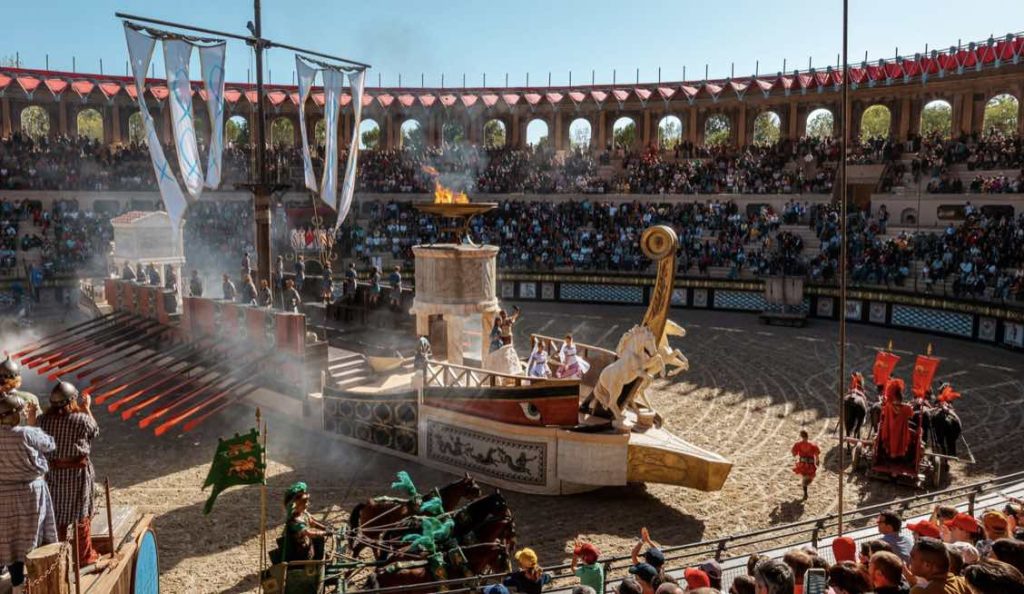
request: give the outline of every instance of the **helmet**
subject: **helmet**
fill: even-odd
[[[79,393],[76,387],[68,381],[61,381],[56,384],[51,392],[50,399],[50,405],[62,406],[72,402],[78,397]]]
[[[6,415],[10,413],[19,413],[25,406],[25,401],[20,397],[14,394],[9,393],[7,394],[0,395],[0,416]]]
[[[0,381],[2,381],[20,377],[20,367],[14,359],[9,356],[0,363]]]

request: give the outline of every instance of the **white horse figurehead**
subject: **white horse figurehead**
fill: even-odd
[[[661,359],[657,342],[651,330],[645,326],[635,326],[621,336],[616,349],[618,359],[603,369],[594,388],[594,396],[602,406],[613,414],[615,424],[621,425],[624,418],[624,409],[629,407],[631,403],[627,402],[620,408],[618,400],[624,388],[638,378],[650,378],[650,369],[657,366]]]

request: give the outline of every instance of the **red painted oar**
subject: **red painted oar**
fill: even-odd
[[[101,339],[91,340],[77,348],[66,352],[62,358],[51,360],[37,370],[40,375],[44,374],[77,361],[83,356],[87,356],[98,350],[103,351],[111,345],[121,345],[143,334],[148,330],[157,326],[159,324],[145,324],[138,326],[130,326],[113,329],[110,333]]]
[[[100,319],[98,323],[50,341],[20,358],[22,363],[26,364],[49,355],[72,344],[75,344],[85,338],[95,335],[119,324],[130,317],[126,314],[119,315]]]
[[[184,352],[188,352],[199,348],[198,343],[181,343],[165,351],[157,351],[146,355],[136,360],[130,362],[128,366],[110,373],[90,379],[90,385],[83,390],[83,394],[89,394],[106,385],[130,375],[136,371],[144,364],[169,358],[174,359]]]
[[[87,327],[102,323],[116,316],[126,315],[122,312],[113,312],[96,318],[71,326],[24,347],[20,350],[11,355],[12,358],[19,359],[44,346],[63,339],[66,335],[76,333],[87,328]]]
[[[128,327],[134,327],[130,320],[121,320],[116,323],[97,328],[85,335],[78,335],[77,339],[29,358],[23,359],[23,363],[32,369],[48,363],[77,350],[88,347],[98,340],[103,339]]]
[[[205,370],[200,376],[179,384],[159,394],[153,396],[125,411],[122,415],[123,420],[127,420],[137,412],[150,405],[179,388],[187,386],[192,387],[191,391],[174,398],[165,406],[152,413],[140,422],[140,428],[144,428],[173,408],[192,399],[199,394],[234,376],[239,370],[223,374],[219,374],[214,377],[202,382],[198,381],[201,377],[227,366],[236,364],[236,361],[226,360]]]
[[[149,331],[121,341],[103,349],[88,358],[79,361],[69,366],[58,369],[48,376],[49,381],[55,381],[58,376],[70,374],[92,363],[103,359],[113,354],[117,354],[121,356],[125,356],[125,352],[133,347],[141,340],[148,341],[170,330],[170,327],[161,325],[155,328],[155,332]]]
[[[216,369],[230,363],[226,361],[210,366],[210,361],[201,359],[180,370],[175,370],[173,374],[139,390],[122,397],[117,401],[109,405],[108,411],[112,413],[116,411],[124,405],[134,400],[143,394],[169,381],[181,380],[143,402],[143,407],[136,406],[122,414],[125,421],[133,414],[132,410],[136,411],[154,401],[182,387],[194,382]],[[190,378],[184,377],[189,371],[205,366],[209,366],[201,371],[198,377]]]
[[[230,390],[214,396],[212,400],[221,400],[218,404],[200,416],[187,422],[182,428],[182,433],[190,431],[209,418],[244,397],[244,394],[239,394],[233,398],[228,396],[232,393],[237,391],[251,384],[246,381]]]
[[[120,363],[133,356],[147,350],[156,349],[161,343],[160,339],[164,337],[164,331],[160,330],[150,336],[138,341],[133,345],[122,350],[116,350],[95,359],[95,361],[88,366],[78,371],[75,377],[80,380],[98,371],[116,363]]]
[[[107,390],[93,399],[93,403],[101,404],[110,398],[126,389],[158,374],[164,373],[168,373],[168,368],[175,366],[194,356],[199,355],[198,351],[191,351],[183,355],[176,358],[170,362],[162,365],[148,372],[137,378],[126,381],[112,388]],[[129,372],[139,371],[139,366],[134,366]],[[127,373],[122,378],[126,377],[132,373]]]
[[[164,434],[177,424],[223,398],[234,389],[239,386],[250,381],[252,376],[249,373],[249,368],[255,368],[259,363],[268,358],[271,354],[266,354],[254,361],[244,369],[235,372],[236,375],[241,371],[245,372],[242,378],[234,381],[234,387],[226,387],[212,397],[196,404],[160,425],[155,430],[155,435],[160,436]],[[169,409],[178,407],[178,404],[170,406]]]

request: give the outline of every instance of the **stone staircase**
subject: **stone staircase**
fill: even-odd
[[[372,376],[373,372],[364,355],[331,348],[329,354],[327,369],[327,381],[332,387],[342,390],[350,388],[366,383]]]

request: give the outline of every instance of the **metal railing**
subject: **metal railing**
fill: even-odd
[[[768,547],[781,547],[807,543],[816,547],[823,538],[837,535],[838,514],[830,514],[819,517],[737,534],[675,546],[662,547],[661,551],[665,554],[667,571],[674,572],[708,559],[721,561],[760,551]],[[862,527],[884,510],[896,510],[906,517],[930,512],[937,504],[966,503],[967,513],[974,514],[979,497],[990,494],[999,495],[1004,488],[1024,483],[1024,470],[987,480],[862,507],[845,513],[843,520],[844,526]],[[416,591],[446,592],[450,594],[469,594],[490,583],[500,582],[507,574],[457,578],[416,585]],[[553,577],[546,590],[555,591],[574,585],[575,577],[567,563],[544,568]],[[607,577],[622,573],[633,564],[630,554],[601,559]],[[408,590],[410,585],[398,587],[348,590],[348,594],[390,594]]]

